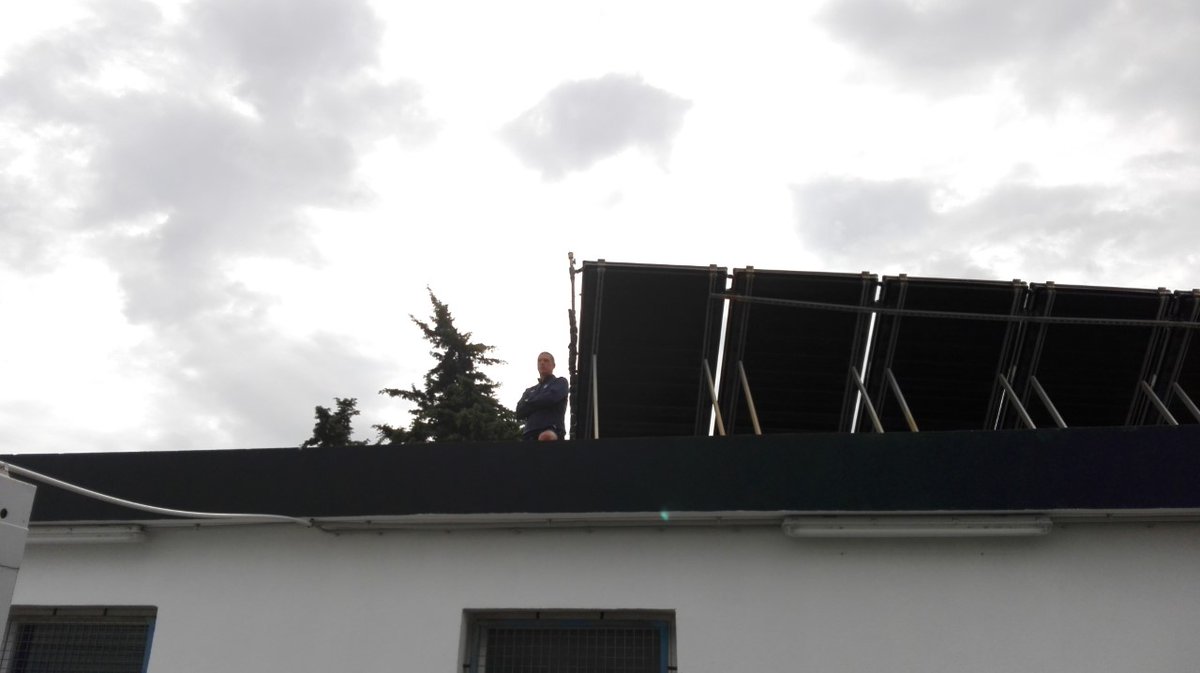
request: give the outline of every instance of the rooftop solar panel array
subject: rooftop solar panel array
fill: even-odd
[[[1200,336],[1200,291],[1189,292],[896,276],[737,269],[728,278],[724,268],[621,264],[584,262],[577,358],[572,399],[572,438],[707,435],[711,423],[719,434],[956,430],[1200,423]],[[716,375],[715,398],[706,381],[705,365]]]
[[[578,375],[573,385],[571,434],[572,438],[708,435],[711,404],[703,364],[715,374],[723,309],[723,300],[713,297],[724,290],[727,270],[720,267],[692,267],[609,263],[585,262],[582,268],[581,307],[579,318]]]

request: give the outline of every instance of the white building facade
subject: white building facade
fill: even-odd
[[[310,670],[401,671],[460,671],[472,665],[470,611],[531,611],[549,619],[566,610],[579,619],[620,618],[621,611],[643,611],[673,618],[671,667],[684,672],[713,673],[736,670],[1061,672],[1190,671],[1200,659],[1200,523],[1060,524],[1046,536],[990,539],[791,539],[774,527],[750,526],[352,532],[336,534],[296,526],[152,528],[141,543],[35,544],[28,549],[14,598],[14,606],[152,608],[156,612],[147,670],[182,673],[239,670],[283,673]]]

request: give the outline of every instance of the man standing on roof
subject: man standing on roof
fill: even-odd
[[[549,352],[541,352],[536,360],[540,383],[525,390],[515,409],[516,416],[524,421],[523,440],[554,441],[565,437],[565,415],[569,385],[565,378],[554,376],[555,359]]]

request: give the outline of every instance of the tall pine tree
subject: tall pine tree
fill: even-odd
[[[331,411],[328,407],[315,406],[315,423],[312,437],[301,444],[301,448],[314,447],[333,447],[365,444],[365,441],[356,441],[352,439],[352,418],[360,413],[356,408],[357,398],[335,398],[336,411]]]
[[[520,426],[512,411],[501,404],[495,397],[497,385],[479,367],[498,364],[500,360],[488,356],[494,347],[470,341],[472,333],[459,331],[447,306],[429,291],[434,315],[429,323],[410,317],[434,348],[430,353],[437,363],[425,376],[423,390],[413,386],[409,389],[384,388],[379,393],[415,402],[412,424],[407,428],[397,428],[386,424],[375,426],[381,442],[404,443],[435,441],[468,441],[517,439],[520,435]]]

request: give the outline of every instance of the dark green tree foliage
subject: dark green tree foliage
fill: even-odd
[[[428,323],[410,317],[434,348],[430,353],[437,363],[425,376],[423,390],[413,386],[408,390],[385,388],[379,393],[416,403],[410,428],[398,428],[387,425],[376,425],[380,442],[409,443],[433,441],[476,441],[517,439],[520,435],[520,426],[512,411],[498,402],[495,396],[497,385],[479,367],[497,364],[502,361],[488,356],[494,347],[470,341],[472,333],[459,331],[455,326],[449,308],[430,291],[430,298],[433,308],[432,321]]]
[[[357,398],[335,398],[336,411],[331,411],[328,407],[315,406],[315,415],[316,421],[313,431],[313,436],[302,444],[300,448],[315,447],[334,447],[364,444],[367,442],[353,440],[352,418],[360,413],[356,408]]]

